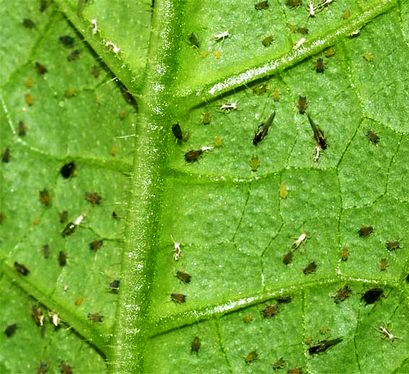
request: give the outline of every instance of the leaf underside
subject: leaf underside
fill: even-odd
[[[0,6],[2,44],[0,77],[1,201],[0,218],[1,300],[0,372],[35,372],[44,366],[51,372],[61,372],[66,364],[79,373],[98,372],[286,372],[299,367],[303,372],[408,373],[408,246],[407,224],[409,172],[408,102],[409,4],[405,1],[331,1],[321,8],[316,0],[316,17],[310,17],[305,6],[290,8],[291,1],[270,1],[267,9],[256,10],[254,2],[223,1],[178,2],[164,0],[132,2],[29,0]],[[274,121],[257,145],[252,144],[256,133],[274,112]],[[72,161],[76,167],[66,179],[60,169]],[[45,317],[41,324],[32,313],[37,304]],[[179,122],[182,138],[176,140],[171,127]],[[306,97],[305,114],[299,107],[299,97]],[[61,234],[70,222],[75,224],[69,235]],[[327,146],[317,144],[317,127]],[[56,313],[62,321],[54,326],[50,316]],[[195,159],[186,160],[186,152],[196,150]]]

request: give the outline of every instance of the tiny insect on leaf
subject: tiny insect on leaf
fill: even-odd
[[[293,257],[293,251],[292,251],[287,252],[283,257],[282,262],[286,265],[288,265],[292,263]]]
[[[58,262],[61,267],[64,267],[67,263],[67,258],[66,254],[62,251],[60,251],[58,257]]]
[[[89,313],[88,315],[88,319],[93,322],[100,323],[102,323],[103,322],[104,316],[99,313]]]
[[[32,308],[32,316],[37,326],[42,327],[44,324],[44,314],[40,306],[38,305],[34,305]]]
[[[73,47],[75,39],[72,37],[68,35],[64,35],[59,37],[59,40],[63,46],[68,47],[68,48]]]
[[[396,251],[394,250],[400,249],[400,242],[396,240],[392,240],[387,242],[386,241],[385,245],[387,249],[387,250],[392,251]]]
[[[376,133],[376,132],[372,130],[368,130],[370,131],[367,131],[366,136],[371,143],[375,145],[376,145],[380,142],[380,138]]]
[[[362,226],[358,231],[359,236],[365,238],[369,236],[369,235],[373,233],[374,229],[372,226]]]
[[[109,285],[112,293],[118,293],[119,291],[120,284],[120,280],[118,279],[116,279],[111,282],[110,283]]]
[[[186,302],[186,295],[178,293],[172,293],[171,296],[171,300],[178,304],[181,304]]]
[[[281,357],[281,358],[274,362],[272,365],[273,370],[276,370],[283,369],[286,365],[287,364],[285,360]]]
[[[254,5],[256,11],[257,10],[265,10],[269,8],[269,5],[268,0],[264,0],[259,2]]]
[[[326,139],[322,130],[314,123],[309,114],[307,114],[308,119],[314,134],[314,138],[316,142],[320,147],[323,151],[324,150],[327,148],[327,144]]]
[[[297,101],[297,106],[299,114],[305,114],[306,110],[308,106],[307,96],[299,96],[298,103]]]
[[[317,73],[324,73],[326,66],[324,62],[323,58],[318,58],[315,63],[315,69]]]
[[[376,287],[368,290],[362,295],[361,300],[362,301],[367,305],[373,304],[380,299],[384,292],[383,289]]]
[[[67,179],[73,176],[75,172],[76,168],[76,166],[75,162],[70,162],[65,164],[61,167],[60,172],[63,177],[63,178]]]
[[[63,361],[61,361],[59,366],[61,374],[73,374],[73,370],[71,366],[65,362]]]
[[[102,197],[96,192],[86,192],[85,195],[85,200],[89,202],[92,206],[99,205],[100,205],[102,201]]]
[[[40,203],[47,207],[51,206],[52,200],[52,198],[50,192],[46,189],[45,189],[39,192],[39,199]]]
[[[28,268],[24,265],[17,262],[14,262],[14,266],[17,272],[23,275],[23,276],[27,276],[30,272]]]
[[[201,345],[201,339],[197,336],[195,336],[192,341],[191,344],[191,353],[196,352],[194,353],[198,353],[200,349]]]
[[[245,358],[245,363],[248,364],[252,363],[258,359],[258,355],[256,351],[251,351],[253,352],[248,353]]]
[[[183,139],[183,135],[181,127],[180,127],[179,123],[175,123],[177,124],[172,125],[172,130],[173,134],[177,140],[181,140]]]
[[[9,148],[5,148],[3,152],[2,153],[1,158],[3,163],[7,163],[9,162],[11,157],[11,153]]]
[[[13,324],[8,325],[4,331],[5,335],[9,338],[13,336],[15,333],[17,329],[17,324],[15,323]]]
[[[188,274],[188,273],[180,271],[177,271],[176,273],[176,277],[182,282],[187,284],[191,282],[191,275]]]
[[[352,292],[352,289],[347,285],[344,286],[337,290],[335,297],[334,295],[333,298],[335,303],[338,304],[344,301],[351,296]]]
[[[95,240],[90,243],[89,244],[89,249],[95,252],[103,246],[103,240]]]
[[[317,268],[317,266],[315,262],[311,262],[303,269],[303,273],[306,275],[308,275],[316,272]]]
[[[43,75],[47,73],[48,71],[49,70],[45,67],[46,66],[40,63],[41,62],[36,62],[35,64],[35,68],[37,72],[39,75]]]
[[[188,40],[191,46],[196,48],[200,48],[200,43],[198,39],[198,38],[195,33],[192,32],[189,36]]]
[[[337,339],[327,340],[323,340],[319,342],[315,345],[311,347],[308,349],[308,353],[311,355],[320,353],[325,351],[343,341],[343,338],[335,338]]]
[[[267,121],[260,124],[257,129],[254,136],[253,141],[253,145],[257,146],[266,136],[268,133],[269,129],[271,126],[275,117],[275,111],[274,111],[267,120]]]
[[[264,318],[269,319],[275,316],[280,312],[278,303],[273,305],[268,305],[261,311],[262,315]]]

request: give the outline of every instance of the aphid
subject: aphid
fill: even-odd
[[[247,315],[243,317],[243,322],[246,323],[251,323],[253,321],[253,317],[251,315]]]
[[[32,29],[36,27],[36,26],[35,22],[30,19],[26,18],[24,18],[22,24],[25,28],[30,29]]]
[[[49,70],[45,67],[46,66],[38,62],[36,62],[35,65],[36,70],[38,74],[43,75],[47,73],[48,71]]]
[[[93,36],[94,35],[98,32],[97,20],[95,19],[91,19],[92,32]]]
[[[283,256],[282,262],[286,265],[291,264],[293,259],[293,251],[290,250],[288,253]]]
[[[373,62],[375,57],[374,58],[374,54],[371,52],[367,51],[361,56],[363,57],[365,61],[369,62]]]
[[[227,31],[223,31],[225,32],[220,32],[215,34],[214,37],[215,41],[218,42],[230,37],[230,33]]]
[[[85,195],[85,200],[89,202],[92,206],[99,205],[101,204],[102,198],[97,192],[86,192]]]
[[[28,268],[24,265],[17,262],[14,262],[14,266],[17,272],[23,275],[23,276],[27,276],[30,272]]]
[[[84,297],[82,296],[81,296],[80,297],[76,299],[74,303],[76,306],[80,306],[83,302],[84,301]]]
[[[257,95],[262,95],[266,93],[271,90],[271,86],[269,84],[265,83],[261,83],[257,85],[256,85],[252,88],[252,92]]]
[[[374,230],[372,226],[362,226],[358,231],[359,236],[365,238],[372,234]]]
[[[201,343],[201,339],[197,336],[195,336],[192,341],[191,344],[191,353],[193,352],[198,353],[199,349],[200,351]]]
[[[60,325],[61,321],[58,314],[50,311],[49,310],[48,315],[49,319],[52,324],[56,327],[58,327]]]
[[[371,143],[375,145],[379,144],[380,138],[376,133],[376,132],[372,130],[368,130],[370,131],[367,131],[366,136]]]
[[[267,121],[260,124],[257,129],[253,139],[253,145],[257,146],[262,140],[266,137],[275,117],[275,111],[274,111],[267,120]]]
[[[85,216],[86,215],[82,214],[76,218],[74,222],[70,222],[67,224],[62,232],[62,236],[64,237],[69,236],[73,234],[77,227],[83,220]]]
[[[343,247],[340,252],[340,256],[342,261],[344,262],[348,260],[349,256],[349,251],[348,247]]]
[[[72,51],[67,57],[67,59],[69,62],[77,60],[80,56],[80,50],[76,49]]]
[[[322,326],[319,331],[321,335],[325,335],[329,334],[329,333],[331,329],[327,326]]]
[[[118,81],[116,82],[120,90],[122,95],[126,101],[126,102],[135,107],[137,106],[137,104],[135,98],[132,94],[122,82]]]
[[[308,349],[308,353],[311,355],[323,352],[343,341],[343,338],[335,338],[337,339],[327,340],[323,340],[319,342],[315,345],[311,347]]]
[[[261,312],[264,318],[270,319],[278,314],[280,310],[278,304],[273,304],[275,305],[267,305]]]
[[[174,255],[173,257],[175,261],[178,261],[182,255],[181,244],[180,242],[176,242],[172,236],[172,239],[174,243]]]
[[[9,162],[11,157],[10,156],[10,150],[9,148],[5,148],[4,151],[3,151],[1,156],[2,160],[3,163],[7,163]]]
[[[294,50],[299,48],[306,42],[306,38],[304,37],[302,37],[293,47]]]
[[[302,374],[302,368],[291,368],[293,369],[289,369],[287,372],[287,374]]]
[[[173,134],[177,140],[183,140],[183,134],[180,126],[179,123],[175,123],[177,124],[172,125],[172,130]]]
[[[318,162],[320,158],[321,154],[321,147],[317,144],[316,143],[315,150],[315,151],[313,159],[314,162]]]
[[[34,305],[32,308],[32,316],[37,325],[37,326],[42,327],[44,324],[44,315],[40,306],[38,305]]]
[[[176,273],[176,277],[181,281],[186,284],[190,283],[191,279],[191,275],[188,274],[188,273],[180,271],[177,271]]]
[[[251,171],[256,172],[258,169],[260,165],[260,162],[258,156],[253,156],[250,160],[249,164],[251,168]]]
[[[287,198],[289,193],[288,191],[288,187],[285,183],[281,183],[279,187],[279,195],[280,199],[285,199]]]
[[[195,33],[192,32],[189,36],[188,40],[191,46],[196,48],[200,48],[200,43],[198,39],[198,38]]]
[[[65,362],[63,361],[61,361],[59,366],[60,368],[60,373],[63,374],[73,374],[73,370],[71,366]]]
[[[269,8],[268,0],[263,0],[265,1],[261,1],[255,4],[255,10],[264,10]]]
[[[286,296],[282,296],[276,299],[277,302],[281,304],[286,304],[291,303],[292,299],[292,297],[287,295]]]
[[[25,97],[25,102],[28,106],[32,106],[34,101],[33,96],[30,94],[26,94]]]
[[[326,68],[326,64],[324,62],[323,58],[318,58],[315,63],[315,71],[318,73],[324,73],[324,72]]]
[[[408,284],[409,282],[409,274],[408,274],[405,279]]]
[[[232,103],[227,103],[220,105],[219,110],[223,112],[229,112],[233,110],[237,110],[238,109],[238,105],[237,102],[230,102]]]
[[[355,38],[359,36],[360,35],[360,31],[362,30],[358,29],[356,30],[352,32],[351,31],[350,38]]]
[[[13,336],[15,333],[17,329],[17,324],[15,323],[13,324],[8,325],[4,331],[5,335],[9,338]]]
[[[302,4],[302,0],[286,0],[286,5],[291,8],[296,8],[301,6]]]
[[[88,316],[87,316],[90,321],[97,323],[97,322],[99,323],[103,322],[104,316],[97,312],[98,313],[89,313]]]
[[[327,144],[326,139],[323,132],[313,121],[308,113],[307,112],[307,116],[312,129],[314,133],[314,138],[317,144],[318,145],[319,145],[322,150],[325,150],[327,148]]]
[[[308,106],[307,96],[301,96],[300,94],[297,104],[297,106],[299,114],[305,114],[306,110]]]
[[[283,369],[286,365],[287,364],[285,360],[281,357],[281,358],[274,362],[272,365],[273,370],[276,370]]]
[[[40,203],[47,207],[51,206],[52,202],[52,198],[50,192],[46,189],[39,191],[39,199]]]
[[[59,213],[59,222],[62,224],[67,222],[68,218],[68,211],[64,210]]]
[[[392,334],[387,328],[383,326],[379,326],[376,330],[380,333],[387,339],[392,342],[396,340],[397,339],[402,339]]]
[[[373,304],[380,299],[384,291],[380,288],[376,287],[371,289],[370,289],[363,294],[361,298],[361,301],[365,302],[365,305]]]
[[[116,211],[112,211],[112,214],[111,215],[113,219],[118,220],[119,218],[118,213],[117,215]]]
[[[206,112],[202,114],[202,124],[205,125],[209,125],[211,122],[211,114],[210,112]]]
[[[89,249],[95,252],[102,247],[103,243],[103,240],[95,240],[90,243],[89,244]]]
[[[248,353],[244,359],[246,364],[248,364],[252,363],[258,359],[258,355],[256,351],[251,351],[253,352]]]
[[[349,9],[344,9],[341,15],[341,17],[344,21],[345,20],[351,17],[352,13]]]
[[[388,260],[385,258],[381,258],[383,259],[380,259],[379,263],[379,267],[380,271],[386,271],[388,266],[389,266],[388,264]]]
[[[385,245],[387,249],[387,250],[392,251],[396,250],[400,248],[400,242],[395,240],[393,240],[386,242]]]
[[[50,257],[50,248],[48,244],[47,244],[43,246],[43,255],[45,259]]]
[[[114,43],[110,41],[106,41],[105,43],[106,47],[107,47],[115,54],[119,54],[121,50],[121,48],[120,48],[114,44]]]
[[[27,130],[27,128],[24,122],[23,121],[19,121],[17,131],[18,136],[22,137],[26,136]]]
[[[109,285],[111,289],[112,294],[113,293],[118,293],[120,285],[120,280],[118,279],[116,279],[111,282],[110,283]]]
[[[293,242],[292,248],[294,249],[298,249],[302,243],[303,244],[308,238],[308,234],[304,232]]]
[[[62,251],[60,251],[58,257],[58,262],[61,267],[64,267],[65,266],[67,262],[67,258],[66,254]]]
[[[190,162],[189,163],[193,162],[198,161],[199,158],[204,152],[212,149],[211,147],[203,146],[203,147],[197,150],[191,150],[184,154],[186,162]]]
[[[67,179],[73,176],[75,172],[76,168],[76,166],[75,162],[70,162],[65,164],[61,167],[60,172],[63,177],[63,178]]]
[[[296,32],[303,35],[307,35],[309,33],[309,29],[306,27],[297,27],[296,30]]]
[[[308,275],[316,272],[317,268],[316,262],[312,261],[303,269],[303,273],[306,275]]]
[[[179,304],[185,303],[186,301],[186,295],[178,293],[171,293],[171,300],[176,303]]]
[[[325,50],[325,57],[329,58],[335,56],[336,52],[334,47],[331,47]]]
[[[347,284],[336,291],[336,295],[333,296],[334,301],[337,305],[338,304],[344,301],[351,296],[352,290]]]
[[[275,38],[271,35],[269,35],[264,38],[263,38],[262,42],[261,42],[264,47],[267,47],[271,45],[274,39]]]
[[[46,374],[48,371],[48,364],[45,362],[43,362],[41,361],[37,369],[37,374]]]
[[[64,35],[59,37],[59,40],[63,46],[70,48],[73,47],[75,39],[72,37],[68,35]]]

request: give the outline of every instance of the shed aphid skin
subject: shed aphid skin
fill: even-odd
[[[287,363],[281,356],[281,358],[275,361],[272,365],[273,370],[277,370],[285,368],[285,367],[287,364]]]
[[[301,245],[302,244],[308,239],[308,234],[305,232],[303,232],[293,243],[292,247],[294,250],[298,249]]]
[[[91,19],[90,23],[91,21],[92,33],[93,35],[97,35],[96,34],[99,30],[98,31],[97,20],[95,19],[96,18],[92,19]]]
[[[197,336],[195,336],[192,341],[191,344],[191,353],[198,353],[200,349],[201,345],[201,339]]]
[[[4,331],[5,335],[9,338],[13,336],[15,333],[17,329],[17,324],[15,323],[13,324],[8,325]]]
[[[373,304],[380,299],[380,298],[383,294],[384,290],[378,287],[376,287],[368,290],[362,295],[361,300],[362,301],[367,305]]]
[[[266,137],[275,117],[276,112],[274,111],[267,120],[267,121],[260,124],[257,129],[254,136],[253,141],[253,145],[257,146],[262,140]]]
[[[219,110],[223,112],[228,112],[239,109],[238,108],[238,103],[237,102],[233,102],[229,103],[222,104],[219,106]]]
[[[256,351],[251,351],[253,352],[248,353],[244,359],[246,364],[250,364],[257,360],[258,359],[258,355]]]
[[[349,248],[347,247],[343,247],[340,252],[340,257],[343,262],[347,261],[349,257]]]
[[[251,315],[248,315],[244,316],[242,320],[243,320],[243,322],[247,324],[252,322],[253,321],[253,317]]]
[[[249,164],[251,169],[251,171],[256,172],[258,169],[260,165],[260,162],[258,156],[253,156],[250,160]]]
[[[388,266],[389,266],[388,261],[386,258],[381,258],[383,259],[380,259],[379,263],[379,267],[380,271],[386,271]]]
[[[43,327],[44,323],[44,314],[42,311],[41,307],[38,305],[34,305],[32,308],[32,316],[35,322],[39,327]]]
[[[306,38],[304,37],[302,37],[293,47],[294,50],[298,49],[306,42]]]
[[[181,304],[186,302],[186,298],[187,296],[183,294],[179,293],[171,293],[171,300],[177,304]]]
[[[121,50],[121,48],[120,48],[113,43],[114,42],[109,41],[105,41],[105,46],[109,49],[115,54],[119,54]]]
[[[308,119],[314,134],[314,138],[316,142],[316,144],[320,146],[321,150],[326,150],[327,146],[327,142],[325,136],[323,132],[313,121],[308,113],[307,112],[307,117]]]
[[[343,338],[335,338],[337,339],[327,340],[323,340],[317,343],[316,345],[312,346],[308,349],[308,353],[311,355],[320,353],[325,351],[343,341]]]
[[[188,40],[191,46],[195,48],[200,48],[200,43],[196,34],[192,32],[189,36]]]
[[[14,266],[17,272],[24,276],[27,276],[30,272],[28,268],[24,265],[17,262],[14,262]]]
[[[81,214],[81,215],[77,217],[74,221],[75,222],[70,222],[67,224],[62,232],[62,236],[65,237],[72,235],[75,231],[78,225],[80,225],[84,218],[85,218],[85,214]]]
[[[254,5],[256,11],[257,10],[265,10],[269,8],[269,5],[268,0],[264,0],[259,2]]]
[[[177,271],[176,274],[176,278],[177,278],[184,283],[187,284],[191,282],[191,275],[185,272],[179,271]]]
[[[313,160],[314,162],[318,162],[320,160],[321,152],[321,147],[317,144],[316,143],[315,150]]]
[[[359,236],[363,238],[365,238],[372,234],[374,230],[373,227],[374,226],[362,226],[358,231]]]
[[[205,152],[212,149],[212,147],[204,146],[203,147],[197,150],[191,150],[186,153],[185,154],[185,161],[190,163],[198,161],[201,155]]]
[[[214,40],[217,42],[221,41],[230,37],[230,35],[229,31],[224,31],[222,32],[221,32],[214,34]]]
[[[174,240],[173,236],[171,236],[172,240],[174,244],[174,255],[173,257],[175,261],[179,261],[179,260],[181,257],[182,256],[181,243]]]
[[[56,327],[59,327],[61,322],[61,319],[60,319],[58,314],[50,311],[49,310],[48,315],[49,319],[52,324]]]
[[[392,333],[389,329],[384,326],[380,325],[382,326],[377,327],[376,330],[377,331],[381,334],[382,334],[384,338],[385,338],[391,342],[393,342],[398,339],[402,339],[398,337],[392,334]]]

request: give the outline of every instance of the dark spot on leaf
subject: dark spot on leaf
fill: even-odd
[[[5,148],[5,150],[3,151],[1,156],[2,160],[3,163],[7,163],[9,162],[11,157],[10,154],[10,150],[9,148]]]
[[[60,251],[59,254],[58,258],[58,262],[61,267],[64,267],[65,266],[67,262],[67,258],[66,254],[62,251]]]
[[[104,316],[99,313],[89,313],[88,315],[88,319],[92,321],[92,322],[96,322],[101,323],[103,322]]]
[[[188,273],[180,271],[177,271],[176,273],[176,277],[184,283],[189,284],[191,280],[191,275],[188,274]]]
[[[17,329],[17,324],[15,323],[13,324],[8,325],[4,331],[5,335],[9,338],[13,336],[15,333]]]
[[[2,212],[0,212],[0,224],[4,224],[3,223],[6,217],[4,213]]]
[[[73,47],[75,39],[72,37],[68,35],[64,35],[59,37],[59,40],[62,45],[69,48]]]
[[[191,344],[191,353],[193,352],[198,353],[199,349],[200,351],[201,343],[201,339],[197,336],[195,336],[192,341]]]
[[[186,295],[178,293],[172,293],[171,296],[171,300],[178,304],[181,304],[186,302]]]
[[[60,172],[63,177],[63,178],[67,179],[73,176],[76,169],[76,165],[75,162],[70,162],[65,164],[61,167]]]
[[[64,210],[59,213],[59,222],[62,224],[66,223],[68,219],[68,211]]]
[[[74,61],[78,59],[79,59],[81,53],[80,50],[76,49],[74,50],[67,56],[67,60],[70,62]]]
[[[39,199],[40,203],[47,207],[51,206],[52,202],[52,198],[50,192],[46,189],[45,189],[39,192]]]
[[[45,67],[46,66],[38,62],[36,62],[35,65],[36,70],[38,74],[43,75],[47,73],[48,71],[49,70]]]
[[[102,201],[102,197],[96,192],[86,192],[85,195],[85,200],[89,202],[90,204],[94,206],[96,205],[100,205]]]
[[[17,262],[14,262],[14,266],[17,272],[23,275],[23,276],[27,276],[30,272],[26,266]]]
[[[120,285],[120,280],[118,279],[116,279],[111,282],[110,283],[111,292],[114,293],[118,293]]]
[[[39,8],[40,12],[44,12],[50,4],[51,2],[51,0],[40,0],[39,4]]]
[[[366,305],[370,304],[374,304],[375,302],[379,300],[383,293],[384,292],[383,289],[376,287],[371,289],[370,289],[364,293],[362,297],[361,296],[361,301],[365,302]]]
[[[372,226],[362,226],[358,231],[359,236],[364,238],[369,236],[369,235],[373,233],[374,230]]]
[[[33,96],[30,94],[26,94],[25,97],[25,102],[28,106],[32,106],[34,102]]]
[[[103,246],[103,240],[96,240],[92,241],[89,245],[89,249],[95,252]]]
[[[282,262],[286,265],[288,265],[292,263],[293,257],[293,251],[290,250],[288,253],[283,256]]]
[[[24,18],[22,23],[24,27],[28,29],[32,29],[36,27],[36,26],[35,22],[30,19],[26,18]]]
[[[289,369],[287,372],[287,374],[302,374],[302,368],[291,368],[293,369]]]
[[[46,374],[48,371],[48,366],[46,362],[40,362],[40,363],[37,369],[37,374]]]

